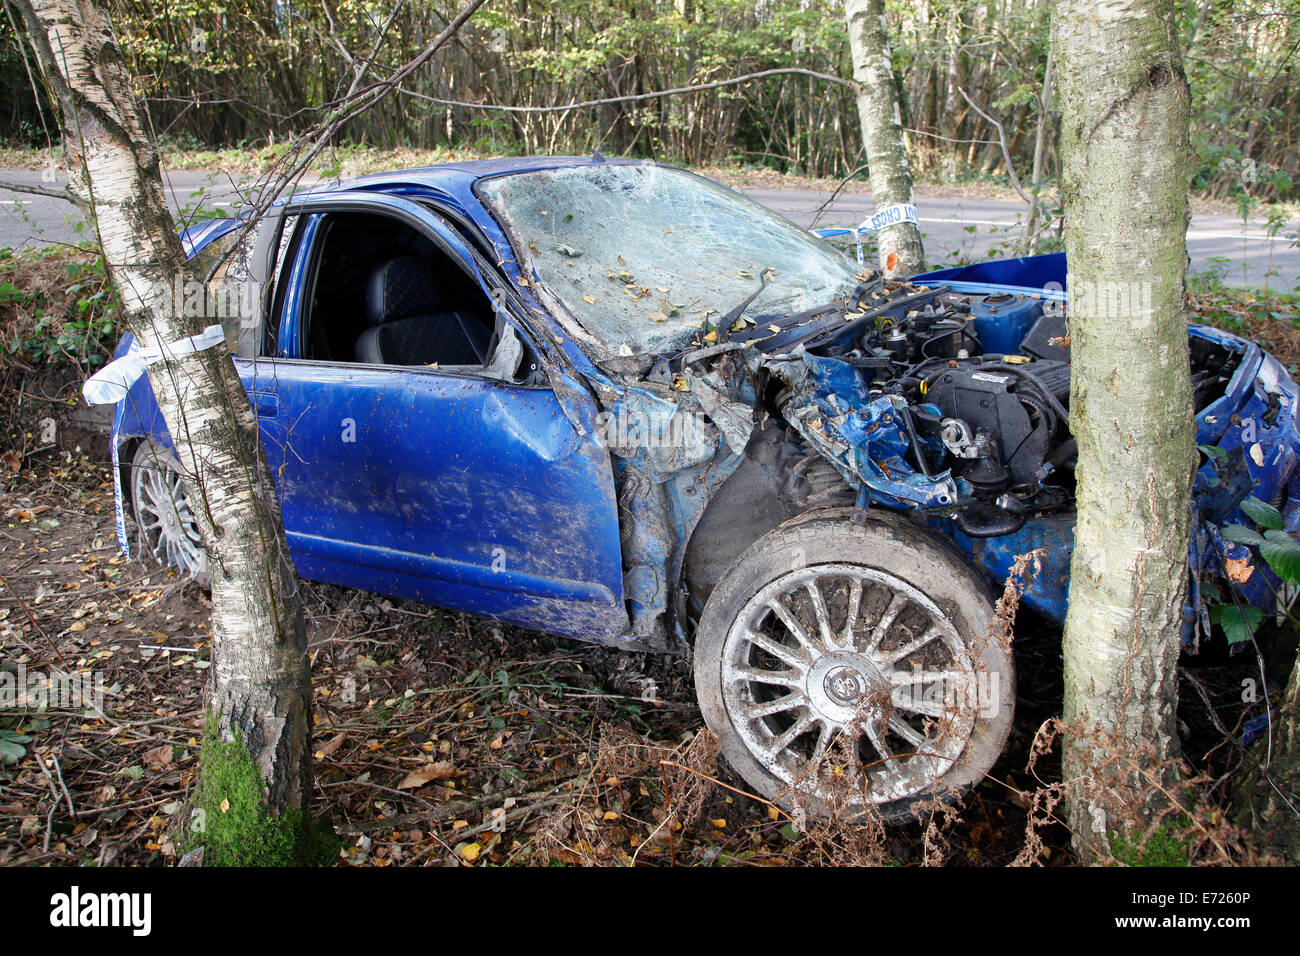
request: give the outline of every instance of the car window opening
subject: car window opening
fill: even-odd
[[[389,217],[365,213],[343,213],[328,216],[317,265],[314,293],[306,323],[306,357],[314,360],[393,365],[486,366],[491,356],[496,319],[490,302],[474,278],[429,239],[411,226]]]

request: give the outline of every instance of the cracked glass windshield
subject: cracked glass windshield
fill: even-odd
[[[747,320],[784,315],[824,305],[854,289],[856,268],[838,251],[757,204],[691,173],[650,165],[597,164],[509,175],[482,182],[479,192],[513,236],[518,253],[587,331],[618,354],[668,351],[686,345],[705,319],[710,324],[738,307],[759,288],[761,275],[767,274],[767,284],[742,313]]]

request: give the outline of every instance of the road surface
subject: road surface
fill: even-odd
[[[1221,271],[1226,282],[1241,285],[1268,285],[1288,290],[1300,283],[1300,251],[1288,235],[1300,231],[1300,222],[1290,221],[1279,235],[1269,236],[1261,219],[1245,223],[1237,216],[1216,214],[1196,214],[1187,233],[1192,272]],[[987,257],[991,249],[1018,237],[1018,220],[1027,211],[1024,203],[982,199],[920,198],[916,202],[929,260],[936,265],[951,265]],[[80,217],[74,206],[57,199],[0,189],[0,248],[75,240]],[[746,190],[750,196],[802,226],[852,226],[874,213],[870,194],[841,193],[827,209],[817,212],[830,194],[826,191],[759,188]],[[180,171],[167,175],[169,198],[174,211],[198,206],[222,212],[237,210],[241,201],[237,182],[229,175],[201,171]],[[62,172],[55,183],[43,183],[40,170],[0,169],[0,181],[61,186],[65,184]]]

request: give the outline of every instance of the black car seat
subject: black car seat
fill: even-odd
[[[485,363],[491,338],[491,331],[468,309],[454,309],[448,293],[454,290],[455,284],[436,280],[427,262],[411,255],[386,260],[373,270],[366,291],[366,317],[370,326],[357,340],[354,350],[357,361],[372,364],[409,365],[473,365]]]

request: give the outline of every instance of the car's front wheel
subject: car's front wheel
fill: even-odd
[[[1009,734],[1014,703],[1013,665],[1009,647],[994,634],[994,610],[983,582],[949,545],[927,532],[892,515],[869,516],[865,525],[853,524],[840,514],[795,520],[761,538],[736,560],[711,594],[697,628],[695,654],[697,696],[707,725],[720,740],[723,756],[762,796],[813,813],[860,813],[870,803],[888,822],[903,819],[916,801],[953,796],[976,783],[992,768]]]
[[[131,503],[142,549],[161,565],[173,567],[205,584],[207,580],[207,557],[192,510],[189,491],[178,460],[170,450],[150,440],[145,440],[138,445],[133,458],[130,475]]]

